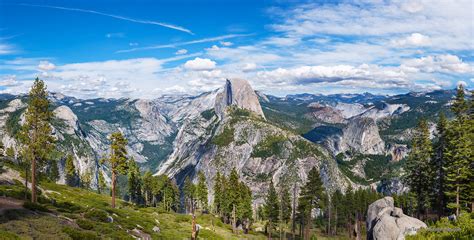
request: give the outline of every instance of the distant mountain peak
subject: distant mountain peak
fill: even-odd
[[[264,118],[265,118],[264,114],[258,99],[257,95],[247,80],[235,78],[233,79],[227,79],[224,87],[222,91],[217,95],[216,100],[215,107],[217,115],[224,116],[225,108],[229,106],[234,106],[251,111]]]

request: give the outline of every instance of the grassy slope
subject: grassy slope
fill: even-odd
[[[126,232],[136,228],[149,235],[154,239],[188,239],[191,234],[191,216],[173,213],[160,212],[155,208],[139,208],[119,200],[117,209],[110,209],[110,197],[102,195],[83,189],[43,182],[40,187],[45,190],[40,201],[42,206],[47,208],[49,212],[33,211],[24,209],[20,210],[9,210],[0,216],[0,239],[14,239],[18,237],[22,239],[38,238],[42,239],[51,238],[67,238],[78,236],[72,239],[91,239],[95,238],[108,239],[132,239],[131,234]],[[199,215],[196,222],[204,228],[200,231],[200,237],[210,239],[237,239],[241,238],[254,239],[265,239],[264,235],[252,233],[247,235],[233,235],[229,225],[222,224],[220,220],[210,215]],[[23,188],[19,183],[15,185],[0,185],[0,196],[5,196],[22,199],[23,193]],[[114,219],[112,223],[100,220],[102,215],[110,216]],[[158,226],[162,232],[156,234],[152,230],[154,226]]]

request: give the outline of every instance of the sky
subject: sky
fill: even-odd
[[[226,78],[246,78],[256,90],[279,96],[296,93],[354,93],[397,94],[412,91],[427,91],[453,88],[459,84],[474,88],[474,0],[433,0],[392,1],[374,0],[335,1],[304,1],[286,0],[268,1],[206,0],[126,1],[98,0],[94,1],[64,0],[0,0],[0,93],[26,93],[36,76],[45,81],[49,90],[81,98],[154,98],[166,94],[197,94],[223,86]]]

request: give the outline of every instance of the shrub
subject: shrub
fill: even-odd
[[[56,202],[53,205],[58,208],[59,211],[63,212],[72,213],[76,213],[81,211],[82,210],[80,206],[73,204],[69,202],[65,202],[60,201]]]
[[[218,146],[224,147],[222,146],[228,146],[234,139],[234,130],[233,128],[225,127],[222,133],[218,135],[214,136],[213,140],[212,138],[212,143]]]
[[[96,221],[104,222],[108,222],[108,215],[106,211],[98,209],[92,209],[90,210],[84,214],[84,217],[91,220]]]
[[[12,239],[10,240],[22,239],[19,236],[13,233],[7,231],[1,230],[0,231],[0,239]]]
[[[45,206],[35,203],[27,201],[23,205],[24,208],[34,211],[49,212],[49,211]]]
[[[207,110],[206,110],[202,112],[201,111],[201,116],[207,120],[208,120],[212,119],[215,115],[215,113],[214,109],[209,109]]]
[[[186,215],[177,215],[175,219],[175,222],[179,223],[186,222],[191,222],[191,220],[192,220],[190,216]]]
[[[94,228],[94,223],[88,220],[84,219],[80,219],[76,220],[77,225],[81,228],[86,230],[90,230]]]
[[[258,157],[265,158],[276,155],[280,155],[282,150],[282,145],[287,139],[287,138],[281,135],[271,135],[266,138],[258,143],[253,150],[252,155],[252,157]]]
[[[65,227],[61,230],[74,240],[85,240],[85,239],[89,240],[100,239],[98,235],[95,233],[94,232],[81,230],[70,227]]]

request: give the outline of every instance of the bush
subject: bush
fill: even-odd
[[[22,239],[19,236],[13,233],[7,231],[1,230],[0,231],[0,239],[12,239],[10,240]]]
[[[49,211],[45,206],[35,203],[27,201],[23,205],[24,208],[34,211],[49,212]]]
[[[458,218],[456,222],[449,221],[447,218],[443,218],[437,222],[433,225],[429,226],[428,230],[422,230],[413,236],[407,236],[407,240],[420,239],[473,239],[474,235],[474,214],[472,213],[462,212]]]
[[[81,212],[81,210],[82,210],[80,206],[73,204],[69,202],[65,202],[57,201],[59,202],[55,202],[53,205],[58,208],[58,210],[62,212],[73,213]]]
[[[80,219],[76,220],[77,225],[81,228],[86,230],[90,230],[94,228],[94,223],[88,220],[84,219]]]
[[[287,138],[281,135],[277,135],[273,136],[269,136],[255,146],[251,155],[252,157],[256,157],[267,158],[276,155],[276,156],[280,155],[282,151],[282,147],[283,143],[287,140]]]
[[[98,209],[92,209],[90,210],[84,214],[84,217],[91,220],[96,221],[104,222],[108,222],[108,215],[106,211]]]
[[[213,140],[212,138],[212,143],[218,146],[224,147],[222,146],[228,146],[234,139],[234,129],[227,127],[225,127],[222,133],[218,135],[214,136]]]
[[[175,219],[175,222],[180,223],[187,222],[191,222],[191,220],[192,220],[190,216],[186,215],[177,215]]]
[[[204,119],[208,120],[212,119],[215,115],[215,113],[214,109],[209,109],[207,110],[206,110],[202,112],[201,111],[201,115]]]
[[[89,231],[85,231],[77,229],[70,227],[65,227],[61,230],[74,240],[85,240],[85,239],[89,240],[100,239],[98,235],[96,233]]]

